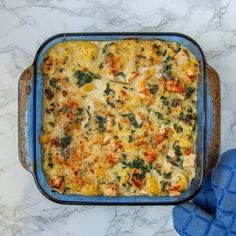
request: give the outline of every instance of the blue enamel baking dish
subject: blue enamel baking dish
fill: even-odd
[[[18,116],[19,154],[20,161],[23,167],[33,175],[37,186],[44,196],[55,202],[65,204],[85,204],[110,205],[114,204],[127,205],[151,205],[175,204],[192,199],[200,189],[205,176],[217,163],[219,155],[220,131],[220,96],[219,77],[215,70],[206,64],[203,52],[197,43],[192,39],[185,35],[177,33],[75,33],[73,34],[60,34],[52,37],[45,41],[37,51],[33,64],[24,71],[21,76],[19,82]],[[143,40],[154,39],[169,41],[174,41],[181,44],[190,50],[196,57],[200,63],[201,72],[198,87],[198,98],[197,102],[198,120],[197,147],[196,176],[193,180],[190,187],[179,196],[174,197],[166,196],[120,196],[116,197],[100,196],[89,196],[61,194],[52,190],[48,184],[44,175],[42,167],[42,158],[39,137],[41,128],[42,106],[43,80],[41,68],[45,54],[52,46],[62,41],[75,40],[106,41],[111,40],[119,40],[125,38],[138,38]]]

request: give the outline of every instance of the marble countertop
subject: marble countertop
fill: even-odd
[[[159,1],[151,0],[132,0],[128,1],[116,0],[111,1],[87,0],[0,0],[0,105],[1,109],[0,116],[0,187],[0,235],[5,236],[15,235],[19,236],[32,235],[36,236],[41,235],[49,236],[53,235],[62,236],[107,236],[116,235],[129,236],[133,235],[140,236],[165,236],[172,236],[177,235],[173,229],[171,213],[172,207],[162,206],[136,207],[112,206],[108,207],[100,206],[65,206],[56,204],[46,199],[38,190],[31,175],[22,168],[18,160],[17,139],[17,85],[19,76],[24,69],[31,64],[37,49],[48,37],[61,32],[144,31],[156,32],[169,31],[182,32],[194,38],[201,46],[205,52],[208,63],[214,67],[219,73],[221,78],[222,106],[222,138],[221,142],[222,152],[236,146],[236,81],[235,77],[236,73],[236,1],[210,0],[203,1],[193,0],[178,1],[174,0],[163,0]]]

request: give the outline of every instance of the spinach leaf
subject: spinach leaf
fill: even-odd
[[[177,157],[176,162],[177,162],[177,166],[181,168],[183,168],[183,159],[181,157]]]
[[[167,106],[171,104],[170,103],[168,99],[166,99],[168,98],[162,95],[160,98],[161,102],[162,100],[163,105]]]
[[[108,97],[106,100],[107,104],[112,108],[115,108],[115,104],[113,103],[113,99]]]
[[[104,92],[106,95],[112,94],[115,94],[115,91],[114,90],[110,88],[110,83],[107,83],[106,86],[106,90],[105,88]]]
[[[55,123],[53,122],[49,122],[49,124],[51,127],[55,127]]]
[[[142,173],[147,174],[145,173],[150,172],[150,169],[148,165],[145,165],[144,160],[138,157],[137,159],[136,159],[132,162],[127,165],[131,168],[133,168],[138,169],[142,171]]]
[[[115,43],[112,42],[110,43],[105,44],[102,50],[102,53],[105,54],[106,54],[110,46],[111,46]]]
[[[161,56],[162,54],[160,47],[160,45],[154,44],[153,43],[152,47],[155,51],[158,56]]]
[[[172,172],[168,172],[170,173],[163,173],[163,177],[167,179],[170,179],[172,174]]]
[[[75,72],[74,75],[76,79],[76,84],[80,87],[84,86],[85,84],[90,83],[95,79],[100,79],[102,78],[98,75],[96,75],[90,72],[84,72],[79,70]]]
[[[69,146],[71,142],[71,136],[64,136],[60,141],[60,147],[64,149],[65,148]]]
[[[164,77],[164,78],[169,79],[170,79],[171,75],[172,65],[170,64],[163,64],[162,69],[163,70],[161,70]]]
[[[45,89],[46,98],[49,100],[52,100],[53,96],[54,98],[54,93],[49,89]]]
[[[143,173],[133,173],[133,176],[138,179],[142,179],[145,178],[145,174]]]
[[[106,117],[100,116],[101,115],[96,115],[96,120],[98,124],[98,129],[100,132],[104,132],[105,131]]]
[[[154,110],[154,112],[158,119],[163,120],[163,114],[159,112],[155,112]]]
[[[128,113],[126,114],[122,114],[123,117],[127,117],[129,120],[131,125],[135,128],[139,128],[139,125],[135,117],[134,113]]]
[[[128,138],[128,142],[131,143],[133,140],[133,136],[131,134]]]
[[[84,109],[82,108],[78,108],[77,111],[76,115],[77,117],[75,121],[77,123],[81,123],[83,121],[83,117]]]
[[[175,124],[173,126],[177,133],[179,133],[183,131],[183,130],[182,126]]]
[[[174,151],[177,156],[181,156],[182,154],[182,153],[181,149],[179,145],[177,145],[173,147]]]
[[[148,87],[151,94],[154,95],[157,93],[158,89],[158,85],[154,84],[149,84],[148,82]]]
[[[187,87],[186,92],[185,98],[186,96],[186,98],[190,98],[193,93],[195,89],[192,87]]]
[[[58,82],[55,78],[51,78],[49,82],[50,86],[53,87],[58,90],[61,90],[61,86],[56,83]]]

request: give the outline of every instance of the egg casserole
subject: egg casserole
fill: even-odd
[[[50,48],[45,57],[41,68],[44,81],[42,127],[40,138],[44,174],[51,188],[62,194],[68,194],[118,196],[146,195],[173,196],[179,195],[188,188],[195,175],[197,123],[197,87],[200,71],[199,62],[189,50],[178,43],[155,40],[149,40],[127,39],[114,41],[67,41],[59,43]]]

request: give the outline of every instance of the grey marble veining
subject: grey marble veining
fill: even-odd
[[[142,236],[172,236],[177,235],[172,227],[171,207],[144,207],[64,206],[53,203],[44,198],[35,186],[32,176],[22,168],[18,160],[17,147],[17,85],[19,76],[24,69],[31,64],[37,49],[45,39],[60,32],[117,31],[172,31],[185,33],[197,40],[202,47],[206,55],[208,63],[214,67],[219,73],[221,78],[222,106],[222,152],[230,148],[236,147],[236,68],[235,64],[236,58],[236,1],[210,0],[203,1],[193,0],[176,1],[172,0],[132,0],[128,1],[122,0],[105,1],[91,0],[38,0],[0,0],[0,141],[0,235],[7,236],[15,235],[19,236],[32,235],[49,236],[53,235],[62,236],[106,236],[115,235],[129,236],[133,235]]]

